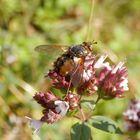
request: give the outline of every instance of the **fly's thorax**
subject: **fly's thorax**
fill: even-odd
[[[68,53],[69,54],[74,57],[77,57],[82,58],[88,56],[86,55],[91,55],[92,49],[92,44],[89,42],[83,42],[83,44],[75,45],[69,48]]]

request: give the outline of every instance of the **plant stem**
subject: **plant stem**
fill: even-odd
[[[82,117],[82,118],[83,123],[86,119],[84,112],[80,104],[79,106]]]
[[[96,101],[95,102],[94,108],[92,109],[87,118],[87,119],[91,118],[93,112],[97,104],[101,98],[99,97],[101,96],[98,96]]]
[[[92,31],[91,27],[93,19],[93,15],[94,5],[94,0],[91,0],[91,7],[89,21],[88,26],[87,33],[85,41],[89,41],[90,38],[89,38],[91,34],[91,29]]]
[[[101,98],[99,97],[101,96],[98,96],[96,102],[95,100],[95,105],[97,105],[97,104]]]

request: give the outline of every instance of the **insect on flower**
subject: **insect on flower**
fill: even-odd
[[[64,45],[41,45],[36,47],[35,50],[36,51],[41,52],[45,52],[50,56],[55,53],[56,56],[58,56],[58,57],[54,63],[53,65],[54,69],[54,72],[61,75],[62,76],[67,77],[65,78],[70,79],[69,82],[72,78],[76,76],[76,80],[78,84],[81,80],[81,73],[83,73],[84,69],[84,62],[87,61],[91,61],[89,60],[94,58],[92,58],[89,56],[93,55],[92,54],[92,45],[98,43],[93,41],[94,42],[84,42],[81,44],[74,45],[70,46]],[[86,57],[89,57],[89,59],[86,59]],[[57,55],[61,54],[60,56]],[[63,49],[66,48],[68,49]]]

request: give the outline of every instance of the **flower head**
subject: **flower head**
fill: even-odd
[[[40,92],[36,94],[35,94],[33,98],[40,104],[43,108],[44,106],[43,115],[40,120],[30,119],[32,118],[26,117],[29,121],[30,122],[30,126],[34,129],[34,133],[38,133],[40,128],[43,124],[44,122],[48,122],[46,123],[51,124],[59,120],[66,115],[66,114],[69,109],[69,103],[66,101],[61,100],[56,97],[52,92],[49,91],[45,93]]]
[[[45,93],[43,92],[36,93],[33,97],[41,106],[45,108],[46,107],[47,107],[49,103],[58,99],[51,91],[49,91]]]
[[[69,104],[70,108],[70,110],[74,110],[75,109],[79,106],[80,100],[80,95],[72,93],[68,93],[65,97],[65,102],[66,100]]]
[[[43,117],[41,119],[42,122],[53,123],[60,119],[64,116],[65,116],[69,108],[69,106],[68,102],[64,101],[61,100],[56,97],[52,92],[48,91],[49,92],[45,93],[40,92],[34,95],[36,96],[32,97],[40,104],[41,104],[42,107],[44,107],[43,113]]]
[[[136,100],[131,100],[131,101],[127,110],[123,113],[125,121],[125,126],[126,130],[136,132],[140,130],[140,99]]]
[[[52,104],[48,104],[48,107],[44,109],[43,114],[45,115],[41,118],[41,122],[42,121],[49,123],[53,123],[57,121],[63,117],[64,116],[65,116],[69,108],[69,104],[65,101],[59,100],[54,101]]]
[[[101,91],[103,95],[101,96],[104,98],[105,98],[122,97],[124,92],[128,90],[128,82],[127,71],[126,67],[122,66],[125,64],[122,62],[118,63],[115,67],[114,65],[111,69],[106,67],[105,67],[100,71],[98,79],[98,84],[99,88]]]
[[[56,71],[54,70],[50,70],[48,74],[46,75],[49,76],[52,81],[53,85],[57,88],[59,89],[62,88],[67,89],[69,85],[69,78],[65,77],[66,76],[61,75]]]
[[[95,57],[93,56],[87,56],[85,59],[85,60],[82,66],[78,66],[80,67],[76,70],[78,71],[75,71],[71,78],[72,78],[72,82],[73,86],[77,88],[78,94],[81,94],[86,93],[88,95],[95,92],[98,89],[96,85],[96,80],[97,82],[95,75],[95,70],[94,65]]]

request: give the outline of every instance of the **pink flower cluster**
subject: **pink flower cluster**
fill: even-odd
[[[65,101],[60,100],[53,94],[51,94],[53,93],[49,91],[46,93],[39,93],[35,94],[34,98],[40,105],[41,103],[41,106],[45,108],[43,111],[44,116],[41,119],[41,121],[49,123],[53,123],[60,119],[61,117],[65,115],[69,107],[69,104]]]
[[[136,99],[138,100],[132,100],[129,105],[128,109],[123,113],[125,121],[125,126],[126,130],[134,132],[136,132],[140,131],[140,99]]]
[[[60,99],[55,96],[52,92],[49,91],[45,93],[41,92],[35,94],[33,98],[44,108],[43,113],[43,115],[40,120],[35,120],[28,117],[26,118],[30,120],[30,125],[33,129],[34,127],[34,133],[38,133],[38,132],[40,128],[43,124],[44,122],[48,122],[46,123],[51,124],[57,121],[63,117],[64,116],[65,116],[69,108],[69,103],[66,101]]]
[[[52,80],[55,87],[60,89],[63,88],[68,89],[68,87],[76,89],[78,94],[83,95],[91,95],[95,92],[98,92],[99,90],[101,98],[105,99],[117,97],[122,97],[124,93],[124,91],[127,91],[128,89],[128,79],[127,68],[125,67],[123,62],[120,62],[116,65],[110,66],[109,62],[104,62],[107,57],[108,56],[102,56],[98,59],[96,60],[94,56],[87,56],[85,59],[85,61],[82,69],[82,71],[80,66],[79,69],[77,69],[72,73],[66,76],[63,76],[54,70],[51,70],[48,74],[48,75]],[[70,80],[71,78],[71,82]]]
[[[127,68],[125,67],[123,62],[121,62],[116,65],[110,66],[109,62],[105,62],[106,57],[108,56],[101,56],[101,57],[97,59],[98,58],[93,55],[88,55],[90,56],[86,56],[84,60],[83,65],[76,65],[72,71],[66,75],[61,75],[55,68],[49,71],[47,75],[52,81],[54,87],[61,90],[65,91],[63,98],[60,98],[50,91],[49,91],[45,93],[40,92],[36,94],[35,94],[33,98],[44,108],[43,112],[43,116],[40,120],[40,122],[36,120],[32,120],[31,119],[32,125],[35,129],[36,132],[44,122],[51,123],[53,123],[57,121],[66,115],[68,111],[74,110],[75,109],[79,107],[81,96],[90,96],[96,93],[100,98],[105,99],[110,99],[116,97],[121,97],[125,94],[123,93],[128,90],[128,85]],[[75,57],[74,56],[73,61],[76,63],[80,59]]]
[[[125,64],[122,62],[118,63],[118,64],[111,67],[105,67],[100,71],[98,79],[99,90],[101,91],[101,96],[105,99],[116,97],[122,97],[124,92],[128,90],[128,86],[127,71],[126,67],[122,66]]]

